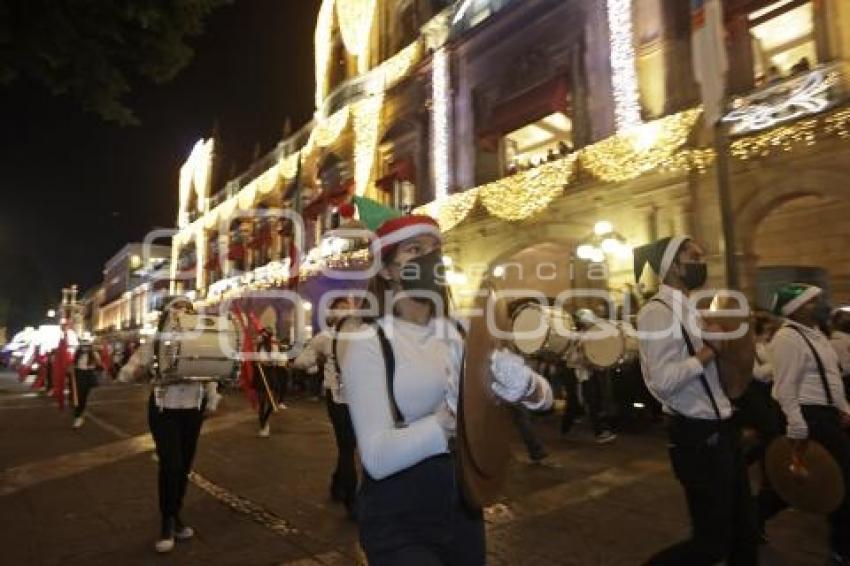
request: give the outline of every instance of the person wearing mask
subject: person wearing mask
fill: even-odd
[[[360,539],[370,566],[391,566],[420,564],[478,566],[485,564],[486,556],[483,511],[465,502],[461,494],[452,447],[455,434],[459,384],[464,360],[464,332],[449,316],[448,292],[441,250],[441,235],[436,221],[426,216],[413,215],[387,220],[378,229],[372,252],[382,266],[371,282],[368,300],[376,318],[339,337],[347,344],[340,358],[341,376],[365,473],[357,502]],[[508,403],[522,403],[532,410],[548,409],[552,404],[552,392],[546,380],[529,369],[520,357],[503,349],[494,353],[490,362],[493,394]]]
[[[182,521],[181,512],[204,418],[216,410],[221,399],[215,381],[183,381],[171,383],[159,383],[155,379],[148,402],[148,424],[154,441],[158,464],[158,492],[161,527],[160,535],[154,546],[157,553],[169,553],[175,548],[175,541],[185,541],[194,537],[194,530]],[[119,373],[119,380],[126,380],[135,375],[150,375],[154,360],[154,345],[157,340],[149,340],[143,345],[139,355],[139,364],[146,370]],[[158,332],[163,332],[163,326],[170,313],[178,314],[193,311],[192,303],[185,299],[176,299],[167,306],[161,316]]]
[[[774,314],[785,318],[783,326],[776,332],[770,346],[774,375],[773,395],[781,406],[787,421],[786,435],[792,441],[792,469],[803,470],[808,438],[817,441],[832,455],[842,470],[845,485],[850,485],[850,439],[846,431],[850,423],[850,404],[847,400],[839,369],[838,358],[827,337],[820,329],[828,319],[830,312],[819,287],[800,283],[783,285],[776,293],[774,301]],[[842,505],[829,516],[830,527],[831,565],[850,565],[850,492],[846,492]]]
[[[82,341],[74,356],[72,379],[72,399],[76,391],[76,403],[74,407],[74,419],[72,428],[77,429],[81,428],[84,423],[84,419],[88,398],[92,389],[97,386],[97,373],[103,366],[100,355],[94,348],[91,341]]]
[[[719,332],[719,328],[705,324],[690,297],[691,292],[703,287],[708,276],[703,249],[688,236],[663,238],[635,250],[635,279],[639,280],[647,262],[662,282],[659,291],[641,310],[638,317],[639,349],[642,372],[649,390],[662,404],[668,420],[669,454],[674,474],[684,490],[691,522],[691,537],[657,553],[646,563],[654,565],[708,566],[724,562],[730,565],[757,565],[758,545],[755,512],[746,469],[732,421],[732,405],[721,384],[716,361],[722,341],[710,342],[703,337],[705,331]]]
[[[337,463],[330,482],[330,494],[332,499],[344,504],[350,518],[355,516],[355,500],[357,484],[357,475],[355,461],[356,441],[349,410],[339,376],[340,368],[337,355],[340,346],[337,337],[337,326],[345,322],[347,313],[352,309],[351,301],[345,297],[337,297],[329,306],[326,321],[326,327],[310,340],[304,349],[294,360],[292,365],[297,369],[308,370],[323,363],[324,368],[322,385],[329,418],[331,422],[337,447]]]

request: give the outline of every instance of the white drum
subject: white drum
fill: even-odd
[[[238,336],[232,321],[229,317],[171,311],[156,337],[154,344],[155,372],[158,381],[166,383],[185,381],[212,381],[224,379],[232,375],[237,364],[236,356],[239,351]]]
[[[610,368],[622,360],[626,352],[626,339],[622,330],[618,325],[606,320],[598,320],[591,323],[588,329],[582,334],[581,345],[585,358],[592,366],[602,369]]]
[[[520,307],[514,315],[512,327],[514,343],[517,349],[522,353],[529,356],[543,353],[547,353],[563,357],[577,343],[577,337],[574,320],[569,314],[559,309],[532,303]]]

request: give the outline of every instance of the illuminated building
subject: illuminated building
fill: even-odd
[[[308,259],[298,274],[307,278],[320,263],[351,266],[364,258],[321,242],[339,222],[336,206],[356,193],[402,209],[417,208],[438,217],[447,235],[446,251],[459,270],[484,263],[491,273],[505,257],[543,240],[563,245],[565,261],[605,260],[607,286],[617,290],[633,279],[626,247],[674,233],[689,233],[706,245],[713,285],[723,284],[723,249],[712,133],[703,127],[690,56],[690,3],[680,0],[324,0],[316,26],[316,115],[310,122],[236,179],[214,188],[215,142],[200,141],[181,173],[179,230],[173,248],[174,291],[193,291],[207,304],[253,289],[282,288],[291,280],[290,249],[299,227],[278,210],[303,211],[303,242]],[[725,5],[730,66],[727,126],[731,134],[729,159],[738,264],[744,291],[764,304],[764,294],[781,278],[808,278],[827,286],[838,301],[850,301],[850,255],[845,218],[850,214],[850,111],[846,107],[847,63],[850,59],[850,5],[844,0],[726,0]],[[577,251],[601,220],[612,222],[617,234],[616,253],[578,256]],[[477,288],[480,276],[455,277],[460,292]]]

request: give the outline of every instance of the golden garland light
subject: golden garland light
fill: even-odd
[[[424,214],[436,219],[440,226],[441,231],[446,232],[454,228],[467,217],[475,205],[478,201],[480,188],[474,188],[469,190],[453,194],[418,208],[413,211],[416,214]]]
[[[377,3],[376,0],[336,0],[336,14],[344,44],[349,53],[358,58],[358,68],[361,73],[368,69],[368,50],[373,22]]]
[[[329,79],[328,73],[332,49],[332,40],[334,17],[334,0],[323,0],[318,15],[314,38],[315,58],[315,75],[316,85],[315,100],[316,108],[321,108],[328,93]]]
[[[383,108],[384,96],[382,92],[355,102],[353,110],[354,118],[355,148],[354,152],[355,168],[355,178],[356,192],[358,196],[363,196],[369,184],[375,159],[380,128],[381,114]]]
[[[281,176],[286,180],[292,180],[298,172],[298,167],[301,153],[300,151],[292,154],[281,159],[279,165],[279,171]]]
[[[348,125],[350,116],[350,107],[346,106],[324,120],[317,117],[317,126],[311,131],[309,146],[313,147],[315,145],[324,148],[334,143],[339,137]]]
[[[692,109],[632,128],[583,149],[580,156],[581,166],[599,180],[607,182],[622,182],[634,179],[647,172],[657,169],[685,145],[698,117],[701,113],[701,109]]]
[[[518,173],[481,187],[479,195],[482,203],[493,216],[508,221],[517,221],[527,219],[546,209],[552,201],[563,193],[563,189],[573,180],[577,155],[573,154],[556,161],[544,163],[532,169]]]
[[[817,118],[802,120],[785,126],[781,126],[757,135],[745,137],[734,141],[729,148],[734,158],[745,161],[761,157],[765,157],[778,152],[789,152],[796,146],[812,146],[819,140],[836,137],[840,139],[850,139],[850,109],[842,109]]]
[[[400,51],[395,55],[380,65],[380,72],[383,76],[384,89],[392,88],[408,75],[413,65],[421,59],[423,51],[423,42],[418,39]]]

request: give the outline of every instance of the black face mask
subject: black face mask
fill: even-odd
[[[682,276],[683,282],[688,290],[692,290],[697,289],[705,285],[707,278],[707,264],[700,262],[683,262],[679,265],[682,265],[684,269],[684,273]]]
[[[413,293],[433,293],[442,297],[445,286],[445,267],[440,250],[435,250],[429,253],[410,260],[400,267],[401,277],[400,283],[403,290]],[[429,298],[416,296],[412,298],[428,303]]]

